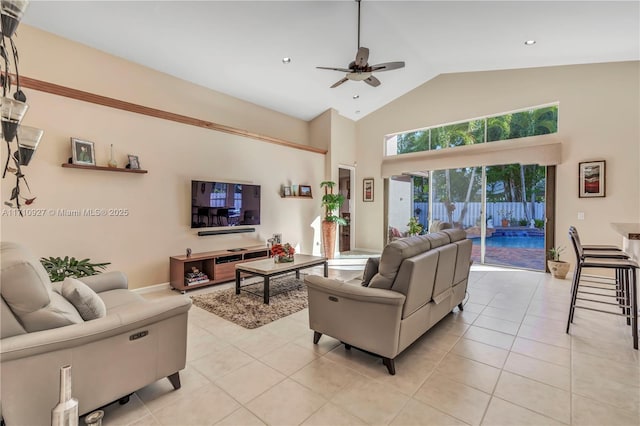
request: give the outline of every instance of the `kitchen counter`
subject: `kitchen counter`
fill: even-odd
[[[612,228],[623,237],[623,250],[629,254],[635,261],[640,261],[640,223],[611,223]]]

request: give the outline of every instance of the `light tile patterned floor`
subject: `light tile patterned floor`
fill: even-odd
[[[181,373],[183,388],[174,392],[166,379],[137,391],[126,406],[114,404],[106,408],[104,425],[358,425],[363,424],[424,425],[558,425],[640,425],[640,366],[638,354],[632,347],[629,328],[617,317],[585,311],[577,311],[571,335],[565,334],[570,281],[553,279],[542,273],[479,267],[471,272],[468,301],[463,313],[456,309],[396,359],[396,376],[389,376],[379,359],[356,350],[347,351],[334,339],[323,335],[319,345],[313,345],[306,310],[254,330],[247,330],[196,307],[192,308],[189,319],[187,368]],[[347,278],[358,272],[330,269],[331,276]],[[149,297],[176,297],[175,293],[165,291],[145,295]]]

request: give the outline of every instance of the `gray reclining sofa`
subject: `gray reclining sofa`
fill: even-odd
[[[384,248],[377,269],[375,259],[369,260],[361,280],[347,282],[315,276],[306,276],[309,299],[309,325],[314,332],[314,344],[325,334],[340,340],[348,349],[352,346],[381,356],[390,374],[395,374],[394,359],[405,349],[457,306],[462,309],[468,281],[472,243],[466,236],[465,230],[448,229],[440,232],[395,240]]]

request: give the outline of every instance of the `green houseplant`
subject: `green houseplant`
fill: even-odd
[[[423,224],[419,223],[417,218],[415,217],[411,217],[407,225],[408,227],[408,234],[411,236],[419,235],[423,230]]]
[[[89,259],[78,260],[74,257],[65,256],[64,258],[57,257],[41,258],[40,261],[49,275],[52,282],[62,281],[67,277],[79,278],[98,274],[110,264],[110,262],[100,263],[91,263]]]
[[[566,276],[569,270],[570,264],[567,262],[560,260],[560,254],[564,251],[564,247],[552,247],[548,252],[548,260],[547,262],[548,268],[554,278],[565,279]]]
[[[331,259],[334,257],[336,236],[337,230],[337,225],[346,225],[347,221],[343,218],[335,214],[343,204],[345,197],[341,194],[334,194],[334,188],[336,183],[332,181],[322,181],[320,187],[325,191],[322,197],[321,204],[324,209],[324,216],[322,222],[322,244],[325,257]]]

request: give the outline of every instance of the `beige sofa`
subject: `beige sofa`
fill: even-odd
[[[51,411],[58,401],[60,366],[72,365],[72,395],[79,400],[79,411],[82,415],[127,395],[163,377],[168,377],[175,389],[180,387],[179,372],[186,364],[187,315],[192,301],[184,297],[171,297],[150,301],[127,289],[127,280],[123,273],[111,272],[82,279],[104,303],[107,315],[86,322],[71,303],[55,291],[44,268],[25,248],[13,243],[2,243],[0,248],[1,314],[0,366],[1,370],[1,388],[0,413],[6,425],[51,425]]]
[[[352,346],[380,356],[391,375],[395,374],[394,358],[457,306],[462,309],[468,280],[472,242],[463,230],[449,229],[437,233],[400,239],[385,246],[376,271],[374,259],[370,259],[361,280],[347,282],[315,276],[306,276],[309,299],[309,325],[314,332],[314,343],[318,342],[323,333],[342,341],[348,349]]]

